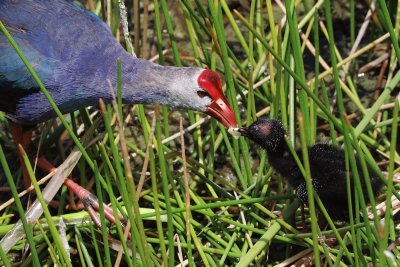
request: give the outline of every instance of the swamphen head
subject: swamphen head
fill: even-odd
[[[194,98],[194,102],[203,103],[203,107],[200,106],[200,111],[204,112],[209,115],[213,117],[223,124],[226,128],[233,127],[237,125],[233,110],[226,99],[223,94],[222,88],[222,84],[218,74],[211,70],[203,70],[199,76],[198,81],[199,88],[196,90],[196,94]],[[189,98],[188,101],[190,103],[192,99]]]
[[[269,152],[275,152],[280,149],[282,145],[285,140],[286,131],[283,126],[281,122],[275,119],[262,118],[247,127],[242,127],[237,130],[243,135],[254,141]]]

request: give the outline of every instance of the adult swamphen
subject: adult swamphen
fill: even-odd
[[[122,80],[123,86],[122,97],[123,103],[160,103],[176,108],[191,109],[207,113],[221,122],[225,127],[236,126],[234,113],[223,95],[221,81],[215,72],[198,68],[187,68],[165,67],[129,55],[114,38],[106,24],[92,13],[69,1],[63,0],[1,0],[0,5],[0,19],[11,34],[37,73],[61,111],[65,113],[96,104],[99,98],[109,102],[112,98],[109,81],[116,87],[116,60],[120,57],[122,68]],[[0,110],[5,111],[11,120],[23,124],[34,124],[46,120],[56,115],[54,111],[19,57],[4,35],[0,32],[0,88],[2,95],[0,99]]]
[[[160,103],[175,108],[191,109],[209,114],[227,127],[236,127],[236,121],[232,110],[222,91],[222,85],[219,77],[214,71],[197,68],[182,68],[161,66],[129,55],[114,38],[106,24],[92,13],[67,0],[0,0],[0,20],[11,34],[51,95],[61,112],[65,113],[96,104],[100,98],[107,102],[112,100],[109,82],[116,88],[117,59],[120,58],[122,67],[122,99],[124,103]],[[44,121],[56,115],[23,63],[4,35],[0,32],[0,93],[0,110],[5,111],[11,120],[20,124],[33,124]]]
[[[100,98],[108,102],[113,98],[109,88],[108,79],[116,86],[116,59],[121,58],[123,91],[122,98],[124,103],[160,103],[175,108],[191,109],[207,113],[217,119],[226,127],[236,126],[236,121],[232,110],[222,92],[222,86],[218,76],[214,71],[195,68],[164,67],[129,55],[114,38],[106,24],[92,13],[67,0],[1,0],[0,5],[0,19],[14,38],[48,90],[61,111],[65,113],[96,104]],[[44,121],[56,115],[21,60],[4,35],[0,33],[0,88],[2,95],[0,99],[0,110],[6,111],[11,119],[23,124],[32,124]]]
[[[313,186],[331,217],[336,220],[345,221],[349,219],[346,179],[345,155],[344,151],[334,146],[327,144],[315,144],[308,149],[310,169]],[[268,160],[272,167],[286,179],[291,186],[297,188],[296,194],[299,200],[304,203],[308,203],[308,198],[306,186],[303,176],[285,140],[286,131],[280,121],[273,119],[261,118],[248,127],[239,128],[238,131],[243,135],[254,141],[266,150],[268,156]],[[371,183],[374,195],[378,193],[382,187],[382,183],[376,175],[370,172]],[[369,199],[364,178],[360,171],[360,180],[365,200]],[[351,186],[354,187],[354,177],[350,172],[350,178]],[[299,149],[296,154],[302,159],[302,154]],[[359,168],[361,170],[358,158],[356,157]]]

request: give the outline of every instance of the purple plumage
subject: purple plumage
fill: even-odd
[[[122,67],[123,103],[160,103],[176,108],[191,109],[207,113],[220,121],[227,127],[236,125],[233,112],[222,93],[222,86],[216,73],[199,68],[187,68],[165,67],[129,55],[113,37],[108,27],[94,14],[69,1],[63,0],[0,0],[0,19],[17,43],[61,111],[65,113],[96,104],[99,98],[109,102],[112,98],[109,82],[116,87],[116,62],[120,57]],[[24,124],[35,124],[56,115],[14,49],[4,35],[0,32],[0,89],[3,96],[0,100],[0,110],[7,112],[12,119]]]

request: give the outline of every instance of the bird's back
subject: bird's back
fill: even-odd
[[[108,73],[111,64],[114,68],[117,57],[126,55],[123,48],[116,42],[109,29],[96,15],[67,0],[0,0],[0,19],[15,40],[43,83],[53,96],[58,104],[65,110],[74,109],[68,105],[76,105],[76,101],[67,104],[68,97],[74,95],[84,95],[91,85],[104,77],[98,77],[99,73]],[[21,113],[21,120],[29,120],[34,117],[39,121],[43,119],[33,110],[24,109],[28,107],[48,105],[45,99],[40,95],[38,86],[31,76],[11,45],[4,35],[0,32],[0,89],[3,97],[0,101],[0,110],[13,113]]]
[[[346,183],[346,162],[344,150],[328,144],[317,144],[309,149],[310,165],[312,174],[317,179],[323,181],[331,187],[326,189],[330,192],[338,194],[338,192]],[[374,172],[368,169],[371,183],[374,194],[378,192],[382,185],[381,181],[374,173]],[[361,185],[364,193],[366,192],[366,186],[364,177],[362,171],[362,167],[359,159],[357,155],[354,154]],[[354,173],[350,167],[349,171],[351,186],[354,187]],[[343,190],[343,195],[347,194]]]
[[[355,188],[355,176],[351,169],[347,172],[346,168],[345,151],[334,146],[326,144],[316,144],[309,149],[309,156],[310,168],[313,181],[313,187],[318,194],[332,218],[346,221],[348,218],[348,208],[347,175],[349,175],[350,189]],[[365,200],[369,203],[369,199],[367,193],[367,188],[364,177],[362,173],[362,168],[358,157],[355,155],[361,186]],[[378,177],[370,170],[369,173],[372,189],[375,196],[380,191],[382,184]],[[307,193],[304,181],[297,189],[297,195],[300,200],[305,203],[307,202]],[[354,191],[351,192],[353,204],[354,202]]]
[[[45,79],[52,75],[55,68],[60,68],[62,64],[70,64],[74,61],[82,60],[82,56],[88,58],[92,57],[96,49],[107,49],[106,45],[115,42],[108,28],[98,17],[74,4],[71,2],[63,0],[2,0],[0,3],[0,19],[9,31],[20,47],[25,55],[38,73],[41,79]],[[26,68],[5,37],[1,32],[0,37],[0,81],[9,83],[16,82],[19,89],[29,89],[29,84],[22,82],[21,77],[30,77],[21,73],[27,73]]]

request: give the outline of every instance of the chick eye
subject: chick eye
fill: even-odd
[[[209,95],[207,92],[200,90],[198,91],[197,92],[198,96],[202,98],[206,96],[210,96]]]

